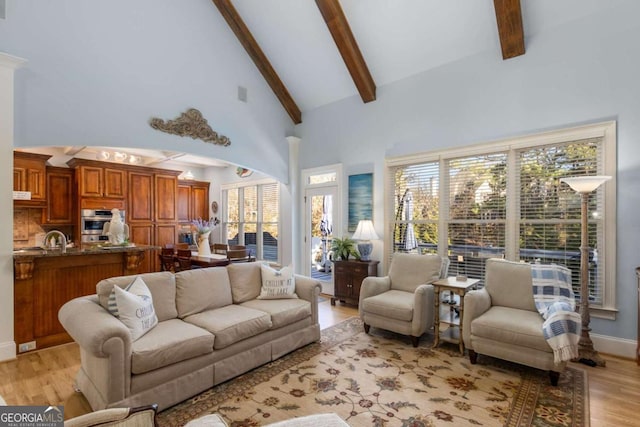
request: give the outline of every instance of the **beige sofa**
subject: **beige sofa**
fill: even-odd
[[[81,368],[77,375],[76,386],[85,396],[94,410],[112,407],[135,407],[157,403],[161,410],[184,400],[213,386],[282,356],[298,348],[320,339],[317,298],[321,288],[320,283],[307,277],[295,275],[295,289],[298,299],[256,299],[261,289],[261,263],[239,263],[223,267],[190,270],[174,274],[170,272],[151,273],[140,275],[151,292],[154,308],[159,321],[156,326],[133,343],[129,330],[122,322],[107,311],[108,298],[114,285],[123,287],[132,282],[132,275],[107,279],[97,283],[97,295],[77,298],[66,303],[59,311],[59,321],[81,348]]]
[[[531,268],[529,264],[509,261],[501,259],[490,259],[486,261],[484,289],[469,291],[464,297],[463,340],[469,352],[470,362],[475,365],[478,353],[549,371],[551,385],[557,385],[560,373],[564,370],[567,362],[555,363],[553,351],[545,339],[543,332],[543,318],[536,309],[533,294]]]

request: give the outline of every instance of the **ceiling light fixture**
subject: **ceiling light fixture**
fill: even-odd
[[[182,178],[186,180],[193,180],[194,178],[194,177],[193,173],[189,170],[188,171],[184,173]]]

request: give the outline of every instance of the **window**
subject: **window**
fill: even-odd
[[[245,245],[258,259],[278,262],[278,253],[280,186],[275,182],[266,182],[240,187],[234,187],[223,189],[223,199],[226,203],[226,217],[222,220],[228,245]]]
[[[529,262],[555,263],[565,265],[572,270],[574,290],[578,298],[580,290],[580,196],[559,180],[564,177],[587,175],[615,175],[615,123],[609,122],[459,149],[387,160],[388,189],[386,206],[393,206],[385,213],[393,241],[386,244],[388,260],[394,252],[436,252],[450,258],[450,275],[463,274],[480,279],[484,278],[484,266],[487,258],[498,257]],[[589,197],[589,296],[594,312],[603,317],[612,318],[615,305],[615,181],[609,181]]]

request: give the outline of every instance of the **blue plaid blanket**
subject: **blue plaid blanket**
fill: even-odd
[[[554,363],[571,360],[578,357],[578,342],[580,338],[581,324],[581,315],[575,312],[575,300],[571,284],[571,271],[566,267],[555,265],[531,264],[534,300],[537,309],[545,320],[543,324],[543,333],[545,338],[554,352]]]

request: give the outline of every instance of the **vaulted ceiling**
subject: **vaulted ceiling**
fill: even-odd
[[[343,76],[346,70],[364,103],[376,100],[376,83],[367,63],[369,57],[374,65],[374,73],[381,83],[388,83],[437,65],[450,56],[454,57],[485,49],[490,39],[493,46],[495,38],[489,36],[493,32],[498,35],[503,59],[508,59],[525,53],[524,33],[520,0],[493,0],[493,7],[487,2],[449,1],[445,7],[439,0],[418,1],[352,0],[322,0],[293,2],[285,0],[274,0],[260,4],[249,0],[212,0],[295,124],[302,122],[302,112],[295,99],[298,95],[305,110],[331,101],[330,97],[349,97]],[[300,87],[299,79],[286,76],[282,79],[270,61],[270,55],[281,69],[291,70],[290,64],[305,61],[300,68],[303,76],[310,75],[310,79]],[[318,83],[313,78],[319,68],[327,78],[326,85],[320,84],[316,94],[307,87]],[[336,55],[327,49],[326,39],[329,33],[343,62],[336,61]],[[354,23],[355,31],[364,41],[366,56],[362,52],[350,24],[350,20]],[[382,63],[387,59],[399,62],[399,67]],[[287,82],[296,88],[294,97],[287,88]],[[281,66],[285,60],[282,55],[283,50],[287,57],[287,66]],[[458,49],[457,42],[470,49]],[[319,16],[327,26],[323,30]],[[329,91],[325,92],[322,87],[329,85]],[[267,55],[260,45],[266,46]],[[302,55],[290,55],[297,51]]]

